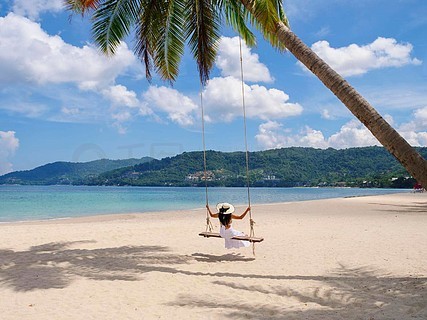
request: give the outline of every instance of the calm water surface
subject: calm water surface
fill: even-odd
[[[144,187],[121,187],[57,186],[18,186],[0,185],[0,222],[48,219],[117,213],[164,211],[175,209],[191,209],[205,207],[205,188]],[[410,190],[394,189],[320,188],[250,188],[251,204],[286,202],[356,196],[374,195],[403,192],[410,192]],[[208,188],[209,203],[214,204],[218,202],[225,201],[238,205],[247,203],[247,188]]]

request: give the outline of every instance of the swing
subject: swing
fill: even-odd
[[[242,52],[241,39],[239,36],[240,62],[241,79],[242,93],[242,102],[244,125],[245,150],[246,162],[247,191],[248,202],[248,206],[251,207],[250,196],[249,168],[249,161],[248,150],[247,135],[246,114],[243,71]],[[201,88],[200,95],[200,101],[202,117],[202,133],[203,143],[204,171],[205,189],[206,205],[208,206],[209,203],[208,198],[207,171],[206,156],[205,131],[204,118],[203,93],[203,88]],[[230,239],[248,241],[252,243],[253,245],[258,242],[261,242],[265,239],[261,237],[255,237],[254,230],[254,222],[252,218],[252,212],[251,208],[249,211],[250,231],[250,235],[244,235],[234,236]],[[200,234],[198,235],[207,238],[222,238],[220,234],[213,232],[213,227],[210,218],[208,210],[207,211],[206,224],[206,228],[205,232],[198,233]]]
[[[230,239],[248,241],[252,243],[261,242],[265,239],[264,238],[249,236],[235,236]],[[214,237],[215,238],[222,238],[219,233],[204,231],[206,232],[203,232],[199,233],[199,236],[202,236],[206,238]]]

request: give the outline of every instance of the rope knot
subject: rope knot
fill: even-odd
[[[213,230],[213,226],[210,220],[209,216],[207,216],[206,221],[206,232],[212,232]]]

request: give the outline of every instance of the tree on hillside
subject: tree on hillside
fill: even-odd
[[[151,79],[153,69],[162,79],[173,82],[179,73],[179,64],[187,43],[197,63],[201,82],[205,85],[215,61],[221,25],[224,22],[234,28],[249,46],[255,45],[255,36],[247,26],[247,22],[258,28],[269,42],[281,51],[287,49],[313,73],[317,76],[372,133],[385,148],[407,169],[410,174],[424,186],[427,186],[427,161],[395,130],[383,118],[352,86],[319,57],[291,31],[281,0],[72,0],[66,0],[68,9],[77,13],[93,15],[93,31],[96,44],[107,54],[114,54],[121,41],[134,31],[136,40],[134,52],[145,64],[147,79]]]

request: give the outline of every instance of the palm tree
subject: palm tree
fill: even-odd
[[[280,51],[287,49],[313,73],[317,76],[372,133],[378,140],[408,171],[422,186],[427,186],[427,161],[395,130],[381,116],[352,86],[319,57],[292,32],[285,14],[281,0],[130,0],[66,0],[68,9],[81,14],[88,13],[92,15],[94,40],[105,54],[114,54],[121,41],[133,31],[136,39],[135,54],[145,63],[147,80],[151,79],[153,69],[165,80],[172,82],[176,80],[179,70],[180,61],[187,42],[197,63],[201,83],[205,84],[215,60],[222,21],[233,27],[250,47],[255,44],[255,36],[246,25],[247,21],[259,29],[267,40]]]

